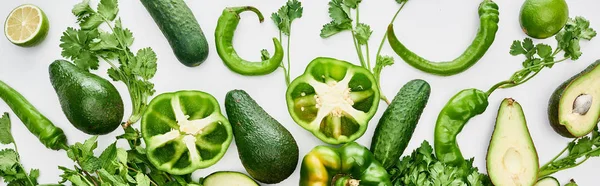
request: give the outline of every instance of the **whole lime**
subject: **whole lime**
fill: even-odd
[[[525,33],[531,37],[541,39],[550,37],[554,35],[560,31],[564,26],[568,20],[569,14],[567,3],[563,0],[526,0],[522,6],[520,13],[520,23],[521,27]]]

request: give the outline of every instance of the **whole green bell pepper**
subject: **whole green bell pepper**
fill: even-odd
[[[350,142],[341,147],[336,149],[328,146],[317,146],[304,157],[301,170],[300,186],[387,186],[392,186],[389,175],[382,165],[378,162],[367,148],[354,142]]]
[[[172,93],[164,93],[154,98],[150,103],[145,113],[142,118],[141,128],[142,136],[146,144],[147,154],[148,158],[153,165],[160,170],[176,175],[180,175],[189,174],[198,169],[208,167],[214,164],[221,159],[227,150],[232,140],[232,129],[230,124],[226,118],[221,114],[220,107],[216,99],[209,94],[199,91],[180,91]]]
[[[313,60],[307,67],[304,74],[295,79],[289,86],[286,93],[286,99],[289,112],[294,121],[323,141],[330,144],[339,144],[353,141],[363,135],[367,128],[368,122],[376,112],[379,103],[380,93],[374,76],[366,69],[347,62],[331,58],[320,57]]]

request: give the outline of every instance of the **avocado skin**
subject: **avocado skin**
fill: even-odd
[[[249,174],[258,181],[269,184],[279,183],[289,177],[295,170],[297,166],[299,157],[299,150],[295,140],[289,131],[267,113],[243,90],[232,90],[226,94],[225,105],[226,111],[233,130],[235,140],[241,162]]]
[[[425,80],[415,79],[405,84],[399,91],[380,119],[375,131],[371,145],[371,150],[378,161],[387,169],[396,164],[406,148],[413,134],[422,113],[428,101],[431,90],[430,86]]]
[[[183,0],[140,0],[167,39],[178,60],[186,66],[191,67],[198,66],[206,60],[209,52],[209,46],[205,36],[201,28],[192,12]]]
[[[555,90],[549,100],[548,107],[548,117],[550,125],[554,130],[556,132],[560,135],[567,138],[574,138],[577,137],[570,133],[564,125],[560,124],[559,116],[560,100],[565,92],[567,87],[575,80],[584,75],[594,70],[600,64],[600,60],[597,60],[581,72],[572,77],[564,82],[559,86]]]
[[[76,128],[85,133],[92,135],[100,135],[107,134],[115,130],[121,124],[124,114],[124,110],[122,98],[116,88],[108,81],[96,75],[83,70],[68,61],[62,60],[56,60],[49,66],[50,80],[58,96],[63,111],[68,119]]]

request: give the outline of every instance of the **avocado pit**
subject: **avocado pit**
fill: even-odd
[[[590,109],[592,105],[593,100],[593,96],[592,96],[588,94],[580,94],[575,100],[573,104],[573,113],[576,113],[580,115],[585,115]]]

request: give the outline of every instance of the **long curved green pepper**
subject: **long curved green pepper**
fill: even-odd
[[[443,108],[438,116],[436,123],[434,134],[434,147],[437,158],[442,162],[455,165],[461,165],[465,161],[456,141],[456,138],[468,121],[473,117],[482,114],[486,109],[488,105],[488,93],[475,89],[465,89],[460,92],[450,99],[446,105]]]
[[[38,138],[47,148],[55,150],[67,149],[67,138],[62,129],[57,127],[48,119],[43,115],[28,101],[18,92],[0,80],[0,98],[5,101],[7,105],[11,108],[17,117],[21,120],[28,130]]]
[[[398,40],[395,34],[392,23],[389,25],[387,33],[389,43],[393,50],[408,64],[422,71],[433,74],[444,76],[451,76],[462,72],[473,66],[476,62],[482,58],[494,41],[496,33],[498,29],[499,16],[498,5],[491,0],[485,0],[480,4],[479,9],[480,25],[476,36],[470,46],[466,49],[462,55],[451,61],[439,62],[434,62],[423,58],[411,51]]]
[[[272,57],[261,62],[251,62],[243,59],[238,55],[233,46],[233,37],[240,20],[240,13],[247,11],[252,11],[257,15],[261,24],[264,20],[264,18],[260,11],[254,7],[248,6],[243,6],[241,7],[230,7],[225,9],[220,17],[219,17],[217,26],[215,32],[215,39],[217,51],[218,54],[228,68],[237,73],[244,75],[263,75],[268,74],[276,70],[280,65],[283,59],[284,51],[280,42],[275,38],[272,39],[275,47],[275,52]]]

